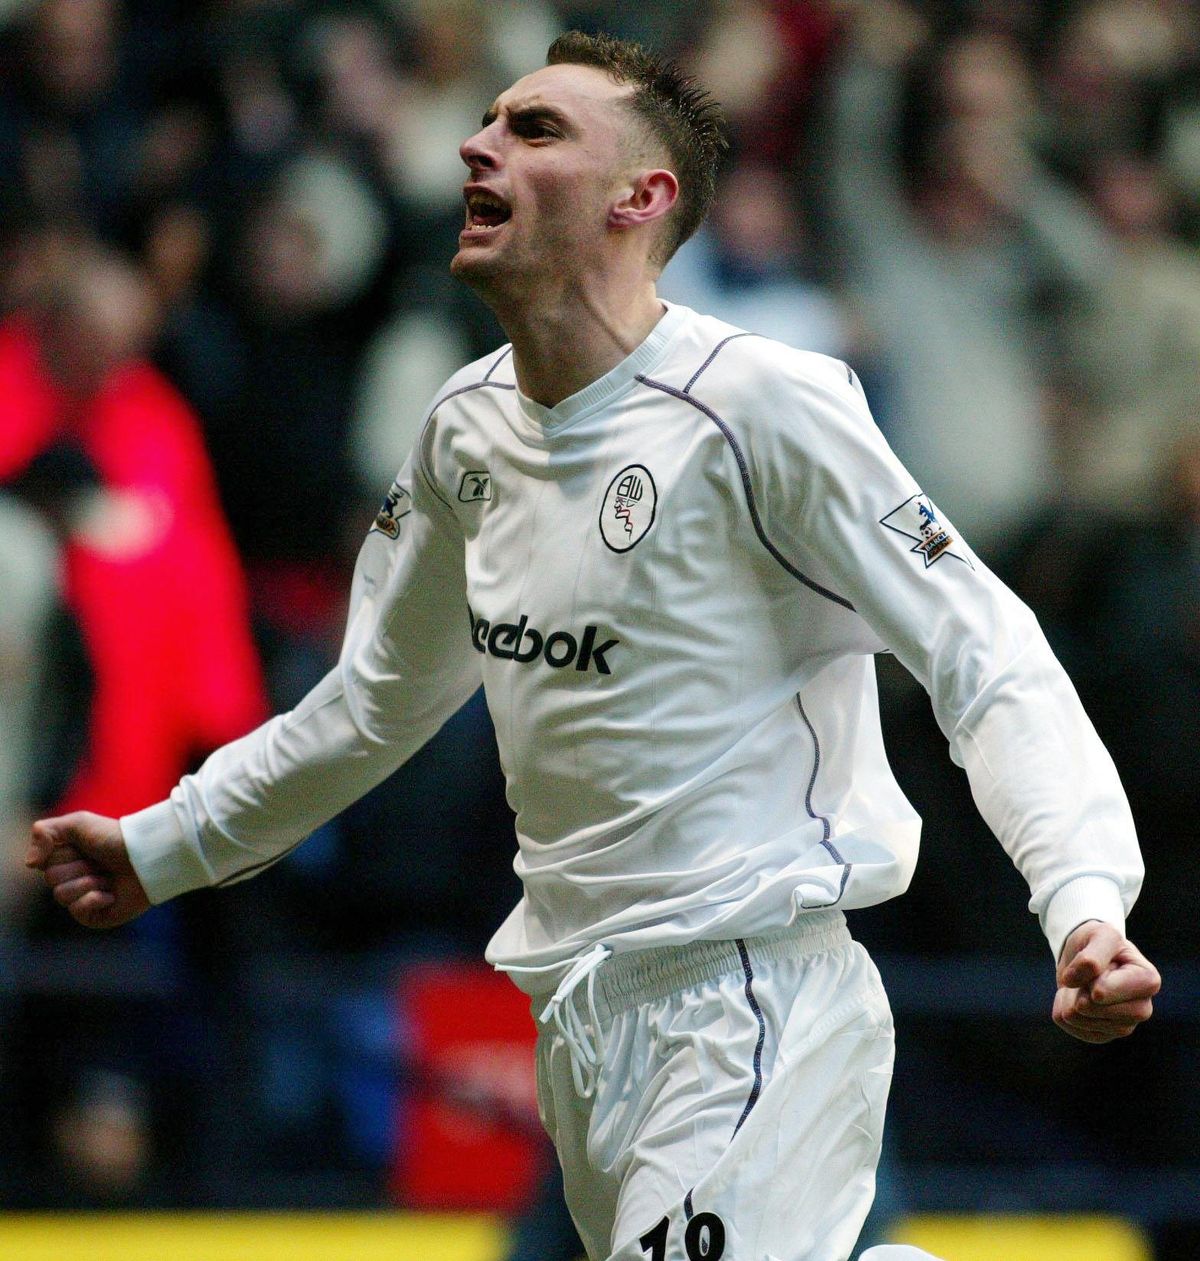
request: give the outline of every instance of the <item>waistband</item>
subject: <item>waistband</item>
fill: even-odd
[[[746,960],[764,962],[801,958],[844,946],[852,941],[843,912],[837,910],[805,912],[790,926],[767,934],[729,940],[702,940],[675,946],[669,946],[612,954],[593,973],[596,1015],[607,1020],[620,1011],[732,972],[743,974]],[[535,1012],[540,1013],[551,990],[532,999]]]

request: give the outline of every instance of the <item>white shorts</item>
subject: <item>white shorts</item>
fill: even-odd
[[[542,1027],[537,1050],[539,1106],[562,1165],[567,1203],[592,1261],[847,1261],[872,1201],[894,1050],[892,1016],[877,971],[863,947],[851,939],[840,911],[805,914],[794,928],[769,936],[615,955],[595,974],[596,1042],[601,1064],[594,1095],[582,1098],[573,1080],[570,1049],[554,1025]]]

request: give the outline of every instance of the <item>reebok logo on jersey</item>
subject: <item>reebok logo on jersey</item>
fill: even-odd
[[[598,642],[600,631],[594,624],[586,626],[580,639],[566,631],[554,631],[545,635],[528,625],[528,617],[522,613],[516,623],[490,623],[487,619],[477,618],[468,606],[472,644],[477,651],[502,659],[528,663],[540,658],[553,668],[561,669],[573,664],[576,671],[585,672],[594,668],[598,674],[611,675],[606,656],[620,641],[614,638]]]
[[[917,543],[909,550],[923,558],[925,569],[947,554],[973,567],[972,561],[960,550],[956,550],[956,540],[940,520],[930,500],[919,492],[879,520],[881,525]]]
[[[612,551],[625,552],[634,547],[649,530],[654,521],[657,503],[657,491],[653,478],[648,469],[638,463],[622,469],[611,481],[604,497],[600,512],[599,525],[604,542]]]
[[[372,529],[383,533],[394,541],[399,535],[399,521],[411,511],[411,500],[409,494],[397,480],[392,485],[374,521]]]

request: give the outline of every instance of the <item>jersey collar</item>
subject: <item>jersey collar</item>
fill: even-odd
[[[615,397],[633,384],[637,375],[647,373],[659,362],[686,316],[686,308],[663,301],[665,313],[640,345],[602,377],[549,408],[527,397],[517,387],[516,394],[521,418],[534,426],[537,436],[550,436],[608,404]]]

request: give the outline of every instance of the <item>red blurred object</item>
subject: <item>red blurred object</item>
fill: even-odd
[[[255,610],[274,627],[300,639],[311,638],[314,628],[322,628],[337,637],[330,647],[336,656],[339,648],[347,610],[348,576],[337,563],[322,564],[313,560],[297,562],[276,559],[268,563],[250,563],[249,572]]]
[[[72,532],[63,550],[65,600],[79,622],[94,677],[94,701],[80,767],[55,812],[85,809],[116,816],[165,798],[192,760],[247,731],[265,718],[267,707],[259,661],[250,635],[246,583],[222,513],[199,426],[186,402],[152,365],[137,358],[117,364],[90,395],[81,399],[65,393],[46,369],[33,324],[18,315],[0,325],[0,485],[17,478],[40,453],[58,442],[74,443],[98,473],[102,492],[97,519]]]
[[[762,109],[746,128],[742,140],[746,156],[787,165],[797,158],[798,138],[805,135],[814,94],[827,65],[837,30],[837,20],[831,6],[810,3],[805,0],[772,0],[769,7],[775,22],[784,64],[775,81],[764,95]]]
[[[393,1199],[407,1207],[430,1210],[485,1210],[511,1214],[527,1207],[545,1170],[548,1146],[537,1116],[533,1049],[537,1034],[528,999],[507,978],[481,964],[420,965],[405,977],[398,995],[404,1023],[410,1031],[412,1090],[405,1098],[390,1181]]]

